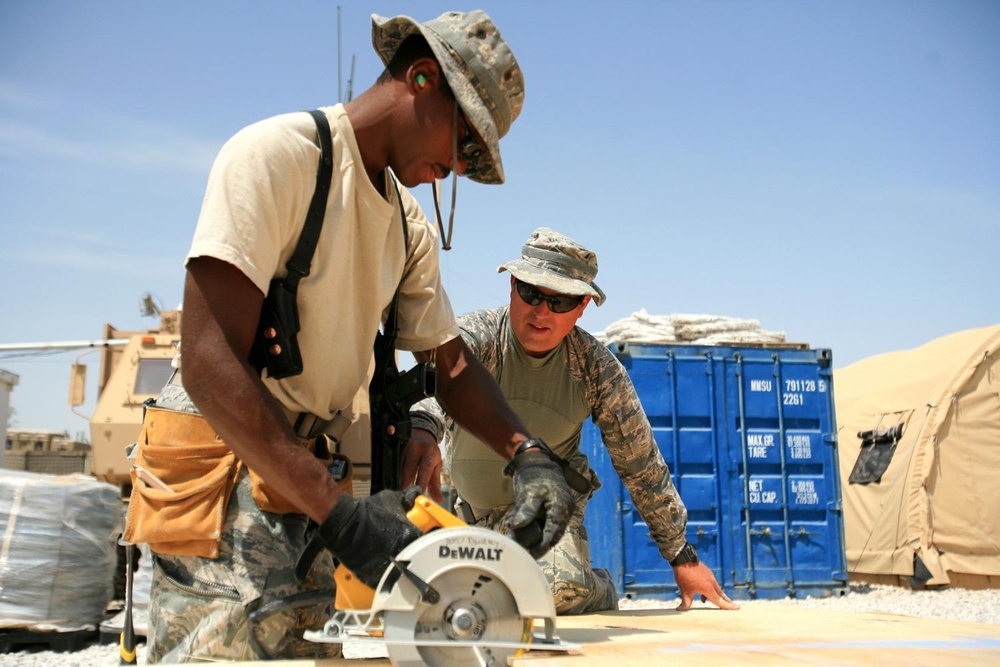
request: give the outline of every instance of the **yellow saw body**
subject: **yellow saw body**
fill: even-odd
[[[305,633],[305,639],[319,642],[384,641],[391,663],[397,667],[456,667],[461,666],[506,667],[508,660],[531,648],[546,650],[567,650],[577,647],[560,641],[554,636],[556,611],[547,580],[532,556],[512,539],[493,531],[468,525],[426,497],[419,495],[406,517],[426,534],[405,547],[393,560],[375,589],[366,586],[342,565],[335,572],[337,590],[334,615],[321,630]],[[535,621],[543,621],[545,630],[536,634]]]

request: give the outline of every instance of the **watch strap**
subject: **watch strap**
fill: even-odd
[[[695,546],[689,542],[686,542],[680,551],[673,560],[668,561],[672,568],[687,563],[697,563],[699,559],[697,550]]]
[[[559,465],[561,469],[569,487],[578,493],[583,494],[589,493],[592,489],[591,480],[586,477],[573,468],[566,460],[554,453],[548,445],[540,438],[530,438],[520,443],[516,449],[511,460],[524,453],[533,449],[537,449],[544,453],[549,459]],[[506,476],[513,476],[514,468],[509,462],[503,471]]]

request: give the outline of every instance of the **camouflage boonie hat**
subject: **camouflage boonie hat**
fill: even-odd
[[[600,306],[605,300],[605,293],[593,282],[598,272],[597,255],[571,239],[547,227],[542,227],[534,230],[522,249],[521,258],[498,266],[498,273],[507,270],[516,278],[534,286],[542,287],[564,295],[588,295],[592,297],[596,305]]]
[[[387,66],[405,38],[419,32],[424,36],[435,55],[449,85],[466,117],[481,139],[488,154],[481,158],[478,172],[468,175],[473,181],[489,184],[499,184],[505,181],[498,140],[507,133],[522,109],[524,97],[524,79],[518,63],[490,17],[480,9],[468,13],[448,12],[435,19],[420,24],[409,16],[384,17],[372,14],[372,39],[375,50]]]

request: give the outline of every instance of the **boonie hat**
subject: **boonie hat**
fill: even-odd
[[[597,255],[570,238],[544,226],[534,230],[522,249],[520,259],[510,261],[497,267],[498,273],[507,270],[516,278],[532,285],[545,288],[564,295],[590,295],[597,306],[601,305],[607,296],[594,282],[598,271]]]
[[[490,184],[499,184],[505,181],[498,141],[507,133],[522,109],[524,97],[524,79],[518,63],[490,17],[480,9],[467,12],[447,12],[436,19],[421,23],[407,16],[385,17],[372,14],[372,39],[375,50],[387,66],[404,40],[415,33],[422,34],[432,49],[449,85],[466,117],[484,143],[487,154],[482,157],[477,172],[468,176],[474,181]]]

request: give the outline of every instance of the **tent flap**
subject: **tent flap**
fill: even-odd
[[[883,475],[890,463],[898,442],[902,434],[902,424],[898,424],[892,428],[880,430],[871,430],[858,433],[858,438],[862,441],[859,455],[849,478],[849,483],[856,484],[880,483]]]
[[[1000,324],[994,326],[957,332],[914,349],[874,356],[833,372],[844,510],[845,544],[850,573],[910,577],[916,585],[927,576],[926,585],[949,584],[950,575],[996,577],[1000,574],[1000,441]]]

